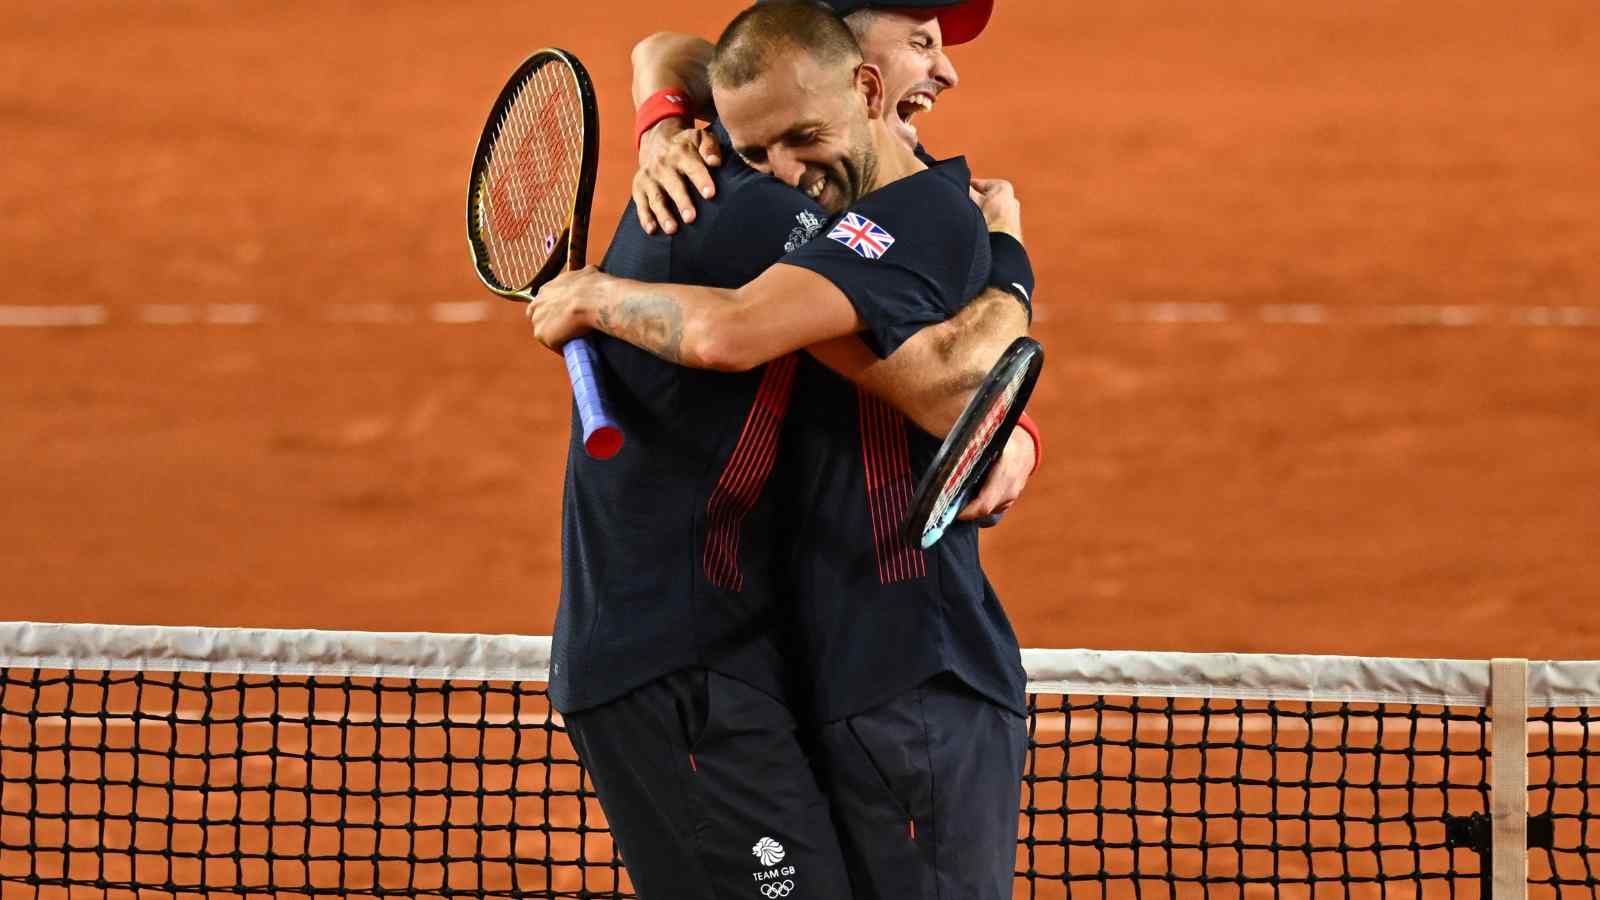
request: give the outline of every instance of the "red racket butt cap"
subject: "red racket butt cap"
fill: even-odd
[[[618,427],[604,426],[596,429],[585,438],[584,444],[585,450],[592,458],[604,460],[609,459],[617,454],[624,444],[624,436]]]

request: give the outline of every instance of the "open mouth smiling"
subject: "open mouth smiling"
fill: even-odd
[[[913,117],[919,113],[931,111],[935,102],[935,95],[929,92],[921,91],[916,91],[903,98],[896,106],[896,111],[901,120],[909,125]]]

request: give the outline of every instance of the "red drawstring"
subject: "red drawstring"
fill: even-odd
[[[908,819],[909,840],[916,841],[916,832],[914,819]]]
[[[692,770],[696,772],[698,771],[697,764],[693,753],[689,753],[689,760]]]

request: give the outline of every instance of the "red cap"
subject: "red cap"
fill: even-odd
[[[993,0],[967,0],[957,3],[936,7],[931,10],[940,23],[942,41],[944,45],[956,45],[968,42],[978,37],[987,25],[993,11]]]
[[[931,15],[939,20],[941,31],[943,45],[956,45],[972,41],[983,31],[992,14],[994,0],[906,0],[827,0],[829,6],[842,16],[860,9],[873,9],[891,11],[903,11]]]

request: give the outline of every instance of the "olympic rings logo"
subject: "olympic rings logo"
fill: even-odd
[[[786,879],[781,882],[761,884],[760,888],[762,893],[769,900],[778,900],[778,898],[786,897],[794,890],[794,881]]]

